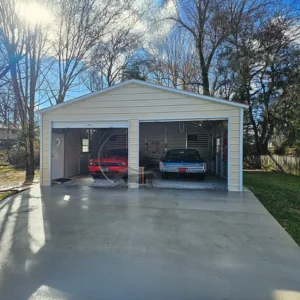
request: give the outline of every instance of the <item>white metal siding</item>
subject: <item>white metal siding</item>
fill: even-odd
[[[85,121],[77,120],[70,120],[68,121],[54,121],[52,125],[53,128],[127,128],[128,126],[128,122],[123,120],[109,120],[101,121],[89,120]]]
[[[134,119],[129,120],[128,138],[129,142],[128,153],[128,165],[129,169],[128,174],[128,178],[129,186],[132,188],[137,188],[139,184],[138,180],[139,176],[138,177],[139,167],[139,124],[138,120]]]
[[[207,100],[203,100],[169,91],[163,91],[159,89],[147,87],[132,83],[132,84],[120,87],[103,94],[90,97],[83,101],[60,107],[54,110],[48,111],[43,114],[43,163],[42,167],[43,177],[42,185],[50,185],[49,175],[50,143],[50,121],[74,121],[78,120],[93,121],[129,120],[129,159],[130,167],[134,168],[138,168],[139,152],[139,120],[182,120],[189,119],[230,118],[230,138],[229,142],[230,154],[230,185],[228,189],[238,191],[239,187],[240,169],[239,165],[240,155],[240,108]],[[137,179],[132,175],[133,185],[137,185]]]

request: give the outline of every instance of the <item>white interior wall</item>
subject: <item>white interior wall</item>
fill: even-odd
[[[80,129],[70,129],[65,135],[64,141],[65,143],[64,155],[65,159],[64,160],[64,177],[68,177],[73,176],[79,174],[80,154],[80,147],[81,143],[80,136]]]
[[[209,136],[206,131],[204,131],[201,127],[197,127],[189,125],[187,127],[188,132],[187,130],[188,135],[189,134],[204,134],[208,136],[208,143],[206,147],[194,147],[193,145],[193,149],[197,150],[201,156],[205,161],[208,161],[209,145],[209,140],[210,140]]]
[[[139,138],[140,148],[140,156],[142,159],[145,155],[151,158],[156,161],[165,154],[167,150],[179,148],[185,149],[187,145],[187,134],[207,134],[201,127],[197,127],[188,125],[187,122],[155,122],[151,123],[140,123],[140,134]],[[205,161],[208,159],[208,147],[192,147],[198,151]],[[209,136],[208,141],[211,140]]]
[[[215,170],[217,175],[218,175],[223,178],[227,178],[228,158],[228,147],[226,151],[227,153],[227,158],[225,162],[224,157],[224,139],[229,136],[227,134],[227,130],[226,126],[222,126],[221,124],[212,129],[212,134],[213,134],[212,138],[215,138],[217,142],[217,138],[220,138],[220,154],[214,153],[214,155],[219,158],[214,159],[213,166],[214,164],[213,170]],[[217,151],[216,150],[215,148],[213,152]],[[214,146],[216,149],[216,144]]]
[[[165,154],[167,150],[177,148],[186,148],[186,126],[185,124],[181,133],[179,127],[179,122],[173,122],[171,123],[163,122],[151,123],[140,123],[140,135],[139,139],[140,147],[140,157],[142,158],[146,156],[156,161]]]
[[[91,144],[91,157],[93,158],[97,158],[99,154],[100,149],[101,147],[101,155],[106,153],[109,149],[127,149],[128,147],[128,129],[123,128],[117,129],[119,128],[105,128],[101,129],[93,130],[93,134]]]

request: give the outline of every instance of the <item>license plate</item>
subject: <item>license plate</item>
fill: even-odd
[[[108,167],[101,167],[101,170],[104,172],[108,172],[109,171]]]
[[[179,170],[178,168],[179,172],[183,173],[186,172],[186,168],[179,168]]]

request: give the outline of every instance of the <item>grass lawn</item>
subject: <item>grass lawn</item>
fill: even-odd
[[[19,169],[14,168],[13,166],[0,166],[0,201],[16,193],[15,191],[7,191],[8,188],[21,186],[24,184],[30,184],[30,181],[26,182],[26,176],[25,170]],[[37,169],[33,180],[35,180],[39,177],[39,173]]]
[[[291,175],[277,172],[245,171],[244,174],[244,185],[255,194],[255,195],[265,207],[273,216],[285,229],[300,246],[300,176]]]
[[[15,168],[12,166],[0,166],[0,171],[1,177],[0,182],[1,186],[3,183],[8,183],[12,180],[13,182],[20,181],[24,181],[25,179],[25,170]]]
[[[0,192],[0,201],[5,199],[6,198],[11,196],[17,193],[18,192],[12,191],[8,191],[6,192]]]

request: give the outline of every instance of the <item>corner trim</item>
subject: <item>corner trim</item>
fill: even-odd
[[[39,118],[40,126],[40,185],[43,185],[43,142],[44,144],[43,137],[43,117],[44,116],[40,115],[40,120]]]
[[[243,109],[240,109],[240,143],[239,152],[240,158],[239,165],[240,163],[239,173],[240,171],[239,178],[239,191],[243,191],[243,123],[244,113]]]
[[[52,121],[49,121],[49,178],[48,185],[51,186],[52,184]]]
[[[228,132],[227,136],[228,142],[227,141],[228,145],[227,153],[228,151],[227,157],[227,165],[228,163],[227,170],[227,181],[228,191],[230,191],[230,174],[231,174],[230,170],[231,154],[231,119],[232,118],[228,117]]]

